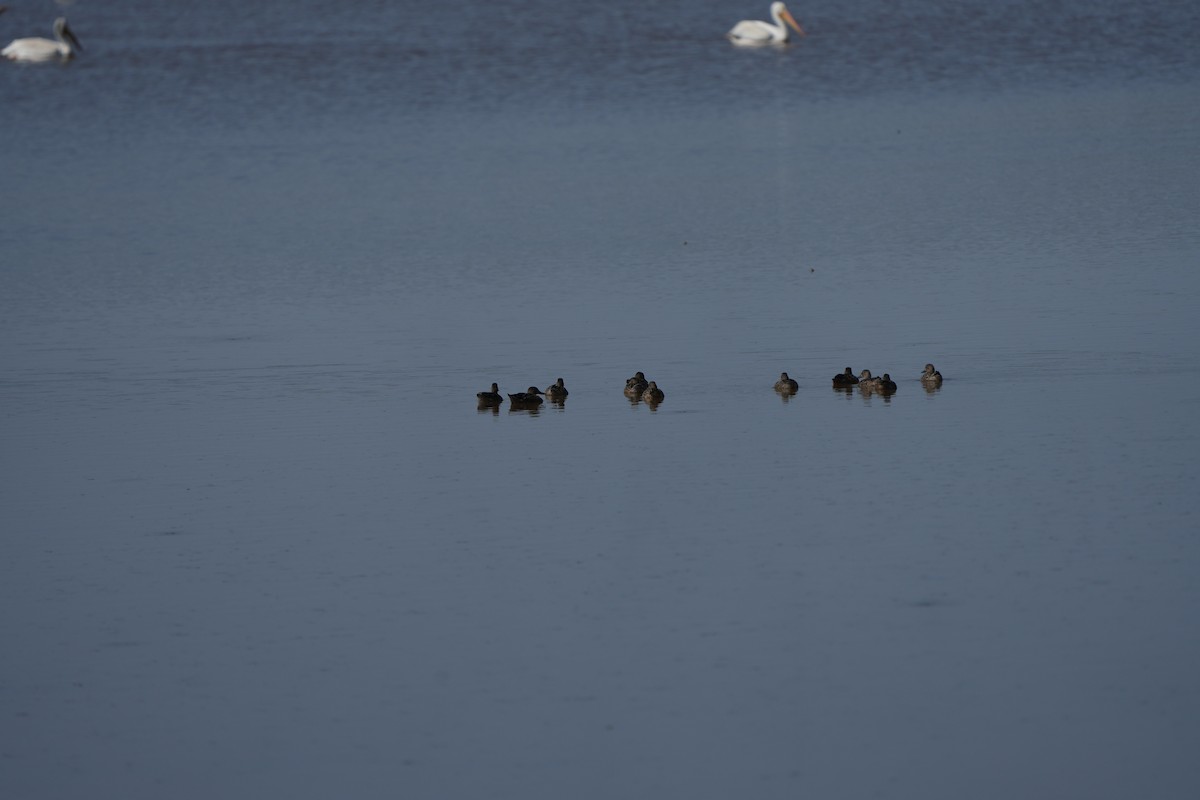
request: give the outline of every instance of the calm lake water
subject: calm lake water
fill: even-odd
[[[94,4],[65,7],[85,52],[69,65],[0,66],[0,779],[4,798],[565,798],[1194,798],[1200,790],[1200,479],[1200,5],[1171,2],[860,0],[792,6],[811,35],[786,49],[736,50],[722,35],[739,18],[766,18],[766,2],[612,3],[573,8],[538,0],[482,4],[245,2]],[[561,375],[571,393],[563,407],[478,412],[475,392],[545,387]],[[0,16],[0,39],[49,34],[57,5],[33,1]],[[829,378],[846,367],[890,373],[900,387],[892,397],[832,391]],[[622,397],[625,378],[641,369],[667,392],[656,409]],[[947,377],[935,392],[916,380],[928,360]],[[783,370],[801,383],[790,400],[771,391]]]

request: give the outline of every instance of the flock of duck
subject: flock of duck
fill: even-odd
[[[563,380],[560,376],[555,383],[543,390],[531,385],[523,392],[508,394],[511,410],[535,410],[544,403],[543,397],[560,406],[564,403],[569,394]],[[654,407],[664,399],[665,395],[655,381],[647,381],[643,372],[639,371],[625,381],[624,395],[633,402],[644,402]],[[504,396],[500,393],[498,383],[492,382],[490,390],[476,393],[478,409],[497,409],[502,405]]]
[[[856,377],[850,367],[846,367],[843,372],[832,376],[833,389],[851,391],[856,387],[865,394],[877,393],[888,396],[896,392],[897,386],[888,373],[874,377],[870,370],[864,369]],[[565,385],[562,377],[544,390],[531,386],[522,392],[507,394],[511,410],[537,410],[544,402],[543,397],[557,405],[563,405],[569,393]],[[624,395],[634,403],[644,402],[654,408],[665,399],[665,394],[653,380],[647,380],[643,372],[639,371],[625,380]],[[490,389],[476,393],[478,409],[483,410],[498,410],[505,401],[497,383],[493,382]],[[943,379],[942,374],[931,363],[927,363],[919,379],[926,390],[933,390],[941,386]],[[798,382],[790,378],[787,372],[783,372],[774,386],[775,391],[786,396],[794,395],[799,389]]]
[[[564,402],[569,393],[564,384],[563,378],[558,378],[557,382],[543,391],[534,386],[529,386],[527,391],[509,394],[510,404],[513,409],[535,409],[543,403],[542,396],[550,398],[552,402],[559,404]],[[498,408],[503,404],[503,396],[499,390],[498,383],[492,382],[490,390],[476,393],[479,409]]]
[[[0,55],[13,61],[30,62],[41,62],[56,59],[64,61],[71,59],[76,51],[82,51],[82,46],[69,27],[65,17],[59,17],[53,24],[55,40],[37,37],[16,39],[0,51]],[[769,14],[773,21],[743,20],[727,32],[726,36],[734,45],[745,46],[783,45],[789,41],[789,28],[800,36],[804,36],[805,32],[801,25],[789,12],[783,2],[776,1],[770,4]],[[6,6],[0,5],[0,14],[7,10]]]
[[[894,393],[897,389],[897,385],[891,378],[889,373],[885,373],[881,376],[873,376],[869,370],[863,369],[857,377],[849,366],[843,372],[834,376],[832,382],[834,389],[852,390],[856,386],[865,393],[877,392],[886,395]],[[919,378],[923,386],[928,389],[940,387],[944,378],[932,363],[927,363]],[[776,391],[783,391],[779,386],[787,381],[785,372],[776,386]]]

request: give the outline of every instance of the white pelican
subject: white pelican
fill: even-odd
[[[66,18],[60,17],[54,21],[53,28],[57,41],[37,37],[18,39],[13,41],[0,51],[0,55],[14,61],[40,62],[57,58],[64,60],[72,58],[75,50],[83,50],[82,46],[68,26]]]
[[[747,46],[782,44],[788,41],[789,35],[786,25],[791,27],[800,36],[804,36],[805,32],[798,22],[791,16],[784,3],[776,1],[770,5],[770,15],[774,21],[774,24],[756,20],[744,20],[739,22],[727,33],[727,37],[736,45]]]

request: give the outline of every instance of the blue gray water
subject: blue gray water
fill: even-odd
[[[1194,798],[1200,787],[1198,452],[1200,397],[1200,5],[1173,2],[920,0],[792,4],[810,36],[785,50],[737,51],[721,35],[737,19],[765,17],[766,2],[614,3],[573,7],[536,0],[480,4],[245,2],[91,4],[65,7],[86,52],[69,65],[0,66],[0,792],[5,798],[480,797]],[[572,393],[561,409],[477,412],[474,395],[494,381],[509,393],[563,377]],[[56,4],[9,2],[0,36],[48,35]],[[847,366],[892,374],[895,396],[833,393],[829,378]],[[641,369],[667,392],[656,410],[622,397],[623,379]],[[928,360],[947,376],[933,393],[916,380]],[[770,388],[785,369],[801,384],[789,401]]]

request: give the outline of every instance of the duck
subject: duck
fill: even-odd
[[[648,385],[643,372],[638,371],[635,375],[627,379],[624,394],[632,399],[640,398]]]
[[[843,373],[835,375],[832,380],[832,383],[835,388],[844,388],[859,384],[859,378],[854,376],[851,367],[846,366]]]
[[[543,395],[553,401],[560,401],[566,398],[569,393],[564,384],[564,379],[560,377],[555,384],[548,386]]]
[[[877,388],[882,379],[878,377],[873,377],[869,369],[865,369],[860,372],[858,383],[860,389],[869,391]]]
[[[779,380],[774,384],[774,389],[779,392],[795,393],[798,389],[798,383],[789,377],[787,372],[782,372]]]
[[[503,398],[499,391],[498,383],[492,382],[490,391],[482,391],[477,393],[478,403],[482,406],[497,406],[501,404]]]
[[[662,401],[665,396],[664,392],[658,388],[655,381],[649,381],[648,385],[644,390],[642,394],[642,400],[649,403],[657,403]]]
[[[66,17],[58,17],[52,25],[56,40],[37,37],[15,39],[0,51],[0,55],[10,60],[24,62],[44,62],[57,58],[63,61],[71,59],[76,51],[83,51],[82,46],[68,25]]]
[[[924,384],[941,385],[943,378],[941,372],[937,371],[932,363],[927,363],[921,376],[920,379]]]
[[[531,386],[524,392],[509,394],[510,402],[513,407],[536,407],[542,404],[543,400],[539,395],[545,394],[535,386]]]
[[[876,387],[881,393],[888,394],[894,393],[897,389],[897,384],[890,379],[890,374],[884,373],[882,377],[876,379],[877,383]]]

